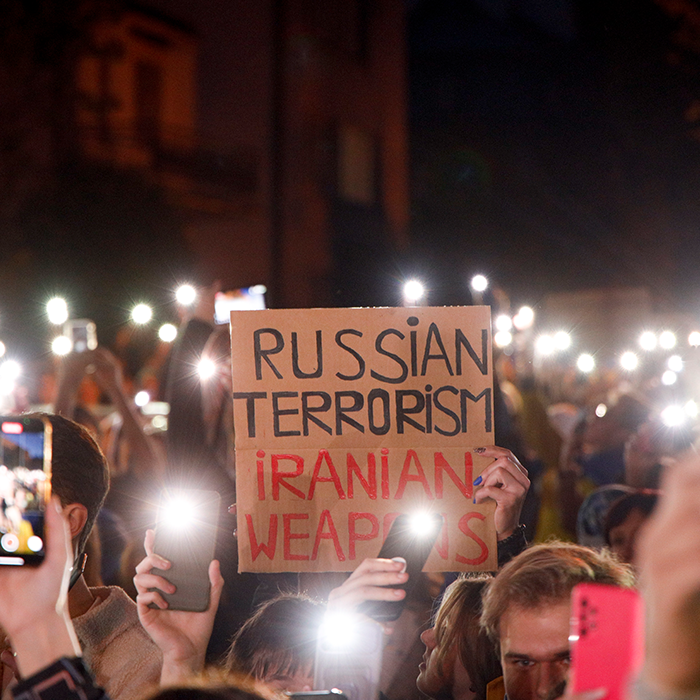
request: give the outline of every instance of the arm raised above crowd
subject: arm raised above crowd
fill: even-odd
[[[662,487],[663,495],[655,512],[648,522],[639,540],[638,553],[643,594],[645,599],[647,620],[646,655],[642,686],[656,694],[676,696],[700,693],[700,459],[697,454],[690,454],[668,469]]]
[[[70,565],[73,559],[68,523],[63,517],[58,499],[54,497],[46,510],[47,555],[41,566],[0,567],[0,625],[6,632],[16,655],[18,668],[23,677],[31,676],[61,658],[79,656],[81,652],[68,612],[67,595]]]
[[[145,548],[147,555],[137,566],[134,581],[138,594],[136,599],[139,617],[143,626],[163,653],[162,685],[180,682],[203,670],[206,651],[224,583],[217,560],[212,561],[209,568],[209,576],[211,587],[209,607],[203,612],[187,612],[167,609],[168,605],[158,590],[171,594],[175,592],[175,586],[161,576],[153,573],[153,569],[167,570],[171,564],[153,552],[154,531],[148,529],[145,540]],[[151,604],[158,606],[152,609]]]

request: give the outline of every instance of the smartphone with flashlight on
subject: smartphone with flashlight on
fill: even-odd
[[[319,690],[339,689],[348,700],[378,700],[383,650],[383,630],[379,624],[353,612],[342,611],[329,611],[319,629],[314,668],[314,687]]]
[[[572,594],[572,610],[570,640],[571,646],[571,660],[569,683],[575,693],[604,687],[607,691],[606,700],[625,700],[628,696],[629,683],[641,669],[644,657],[644,611],[642,598],[637,591],[604,584],[583,583],[574,587]]]
[[[74,319],[66,322],[63,327],[63,334],[72,342],[72,351],[80,353],[90,350],[95,350],[97,346],[96,324],[89,319]]]
[[[44,560],[45,552],[44,517],[45,509],[51,494],[51,473],[52,427],[48,418],[18,416],[0,416],[0,566],[38,565]]]
[[[159,591],[171,610],[202,612],[208,608],[210,595],[209,566],[214,557],[218,527],[220,496],[216,491],[168,488],[162,492],[156,520],[154,552],[170,562],[171,566],[168,570],[153,569],[153,573],[160,575],[176,587],[175,593],[169,594]]]
[[[444,517],[438,513],[401,514],[397,516],[392,525],[377,558],[393,559],[401,556],[406,562],[406,572],[410,576],[405,583],[386,586],[392,588],[400,588],[406,591],[404,599],[397,601],[366,601],[357,607],[359,611],[381,622],[395,621],[401,614],[408,594],[415,584],[418,576],[426,562],[431,550],[441,531],[444,524]]]

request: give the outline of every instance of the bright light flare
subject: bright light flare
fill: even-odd
[[[662,349],[669,350],[675,347],[677,341],[676,336],[674,333],[668,330],[664,330],[659,336],[659,345]]]
[[[435,531],[436,523],[436,519],[430,515],[432,514],[425,512],[416,512],[410,516],[409,521],[411,530],[416,536],[425,537],[430,535]]]
[[[173,342],[177,337],[178,332],[177,327],[170,323],[165,323],[159,328],[158,335],[161,341],[168,343]]]
[[[677,375],[674,371],[670,370],[666,370],[661,377],[661,382],[666,386],[671,386],[677,382]]]
[[[199,376],[201,380],[205,381],[211,378],[215,374],[216,370],[216,365],[211,359],[207,358],[202,358],[198,364],[197,369]]]
[[[4,343],[1,340],[0,343],[0,358],[4,356],[6,351],[6,347]]]
[[[696,347],[700,346],[700,331],[694,331],[689,334],[688,339],[689,346]]]
[[[348,610],[328,610],[325,614],[322,623],[319,628],[319,635],[325,646],[333,649],[352,648],[358,641],[358,634],[360,626],[360,617],[354,611]]]
[[[593,356],[589,354],[585,353],[579,356],[577,360],[577,368],[583,373],[589,373],[593,371],[595,367],[595,360]]]
[[[601,403],[596,406],[595,413],[595,414],[598,418],[602,418],[606,415],[607,411],[607,407],[606,404],[602,403]]]
[[[513,337],[511,332],[506,330],[500,330],[494,334],[494,343],[497,347],[502,348],[509,346],[513,342]]]
[[[572,342],[570,334],[562,330],[555,333],[553,340],[555,346],[557,350],[564,351],[570,348]]]
[[[191,284],[183,284],[177,288],[175,295],[177,303],[183,306],[191,306],[196,301],[197,295],[196,289]]]
[[[553,354],[556,349],[556,345],[552,336],[548,335],[541,335],[536,339],[535,344],[535,348],[538,353],[542,356],[549,356]]]
[[[476,274],[471,280],[471,286],[474,291],[480,293],[484,292],[488,287],[488,280],[485,276],[481,274]]]
[[[131,313],[131,317],[134,323],[141,325],[148,324],[153,315],[152,308],[146,304],[141,303],[134,307]]]
[[[61,325],[68,320],[68,309],[66,300],[59,297],[55,297],[48,301],[46,305],[46,311],[50,323],[56,325]]]
[[[403,290],[404,299],[409,303],[416,303],[425,296],[425,287],[419,280],[411,279],[404,283]]]
[[[497,316],[494,322],[494,326],[497,331],[510,331],[513,327],[513,322],[510,316],[506,314],[501,314]]]
[[[626,371],[631,372],[638,368],[639,362],[639,358],[635,353],[630,351],[626,351],[621,355],[620,360],[620,366]]]
[[[257,295],[263,295],[267,293],[267,287],[263,284],[258,284],[249,288],[249,293]]]
[[[690,400],[685,404],[684,409],[686,413],[690,418],[695,419],[697,418],[700,412],[698,405],[694,400]]]
[[[51,344],[51,348],[53,353],[58,356],[64,356],[70,353],[73,348],[73,344],[70,338],[64,335],[61,335],[54,338]]]
[[[687,418],[687,415],[683,408],[677,405],[668,405],[660,414],[663,424],[670,428],[678,427],[684,424]]]
[[[168,501],[161,505],[158,520],[159,525],[163,526],[169,529],[182,531],[192,526],[195,522],[197,513],[193,502],[189,499],[183,496],[173,496]]]
[[[0,395],[9,396],[15,390],[16,381],[21,374],[21,366],[15,360],[7,360],[0,365]]]
[[[513,319],[513,322],[517,330],[524,330],[531,327],[533,325],[535,316],[534,310],[528,306],[522,306]]]
[[[639,338],[639,345],[642,350],[649,352],[655,350],[657,346],[658,342],[657,336],[654,332],[650,331],[644,331]]]
[[[140,390],[142,391],[137,392],[134,398],[134,402],[138,407],[142,407],[146,405],[150,402],[150,396],[148,392],[144,390]]]
[[[673,355],[668,358],[667,365],[668,369],[674,372],[679,373],[683,370],[684,364],[682,357],[678,355]]]

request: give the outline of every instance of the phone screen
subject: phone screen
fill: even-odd
[[[0,416],[0,565],[10,566],[37,565],[43,561],[45,553],[44,528],[44,514],[46,503],[50,497],[51,425],[48,419],[30,418],[19,416]]]

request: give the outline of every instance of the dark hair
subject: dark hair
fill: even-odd
[[[87,510],[87,521],[78,536],[76,557],[81,555],[109,488],[109,468],[101,449],[88,431],[76,422],[55,414],[35,414],[40,418],[48,418],[52,426],[53,435],[52,444],[52,490],[59,498],[63,507],[72,503],[82,504]]]
[[[225,665],[228,670],[242,673],[261,680],[276,674],[294,674],[313,664],[321,615],[325,608],[323,604],[305,596],[289,594],[284,594],[266,602],[244,623],[235,636],[226,656]]]
[[[612,529],[622,524],[633,510],[640,510],[646,517],[650,516],[657,503],[659,495],[659,491],[647,490],[641,490],[636,492],[624,495],[612,503],[606,515],[604,523],[604,537],[606,545],[610,547],[610,533]]]

